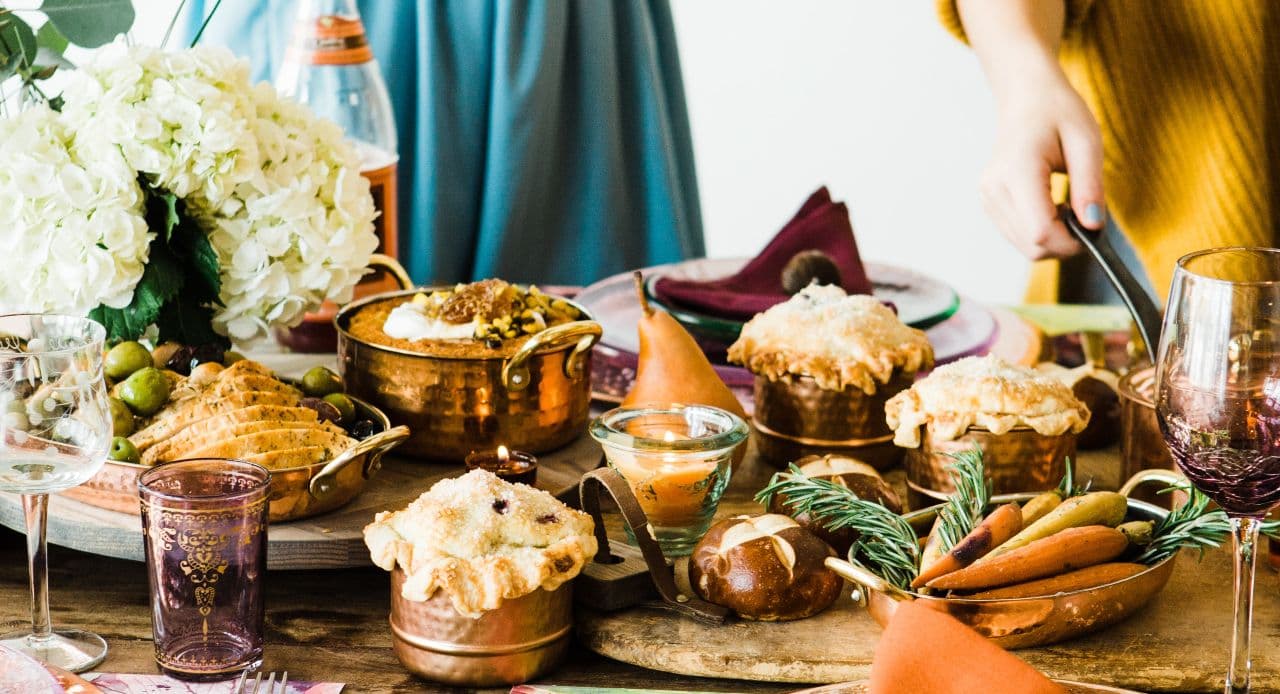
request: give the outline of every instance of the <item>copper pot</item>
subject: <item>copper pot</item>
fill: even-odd
[[[499,607],[473,619],[459,614],[442,590],[423,603],[402,598],[401,588],[406,578],[398,565],[391,573],[390,624],[394,649],[400,662],[414,674],[432,681],[458,686],[481,687],[508,686],[525,682],[547,672],[557,664],[567,652],[572,624],[572,582],[566,582],[552,592],[539,588],[524,596],[504,601]]]
[[[1123,477],[1127,478],[1144,469],[1174,469],[1174,462],[1160,430],[1154,406],[1155,386],[1155,366],[1128,372],[1119,380],[1118,389],[1120,400],[1120,454]]]
[[[988,477],[992,480],[994,493],[1010,493],[1042,491],[1056,487],[1065,472],[1065,460],[1076,455],[1076,435],[1068,433],[1056,436],[1045,436],[1027,427],[1017,427],[999,436],[983,428],[971,427],[961,436],[950,441],[933,438],[926,425],[921,433],[921,446],[907,449],[904,462],[909,495],[908,503],[913,508],[945,500],[954,488],[948,473],[954,454],[978,448],[983,454]]]
[[[893,434],[886,423],[884,405],[889,398],[912,385],[913,376],[895,371],[888,383],[880,384],[871,396],[854,386],[838,391],[821,388],[811,376],[790,376],[774,380],[761,376],[755,377],[753,426],[757,434],[757,447],[765,460],[781,468],[805,455],[845,454],[864,461],[881,470],[889,468],[901,459],[903,453],[892,444]]]
[[[827,565],[856,585],[855,597],[881,626],[887,625],[900,603],[916,599],[950,615],[1006,649],[1017,649],[1052,644],[1101,629],[1123,620],[1138,610],[1166,585],[1173,571],[1176,554],[1135,575],[1103,586],[1055,594],[1051,596],[1008,599],[949,598],[925,595],[900,589],[862,567],[838,558],[828,558]],[[1129,499],[1128,519],[1158,521],[1167,515],[1168,511],[1142,501]],[[922,535],[927,533],[941,505],[906,514],[904,518]],[[998,495],[991,500],[993,505],[1014,501],[1023,502],[1033,497],[1034,493]],[[1132,479],[1126,488],[1137,486]]]
[[[372,420],[379,428],[378,432],[357,443],[331,460],[312,465],[271,470],[271,494],[269,504],[269,520],[273,523],[311,517],[339,508],[355,498],[380,466],[381,456],[410,435],[406,427],[392,427],[384,413],[357,398],[352,398],[360,417]],[[152,466],[108,460],[96,475],[83,485],[66,490],[62,495],[89,505],[123,513],[138,514],[140,510],[137,479]]]
[[[412,432],[401,451],[415,457],[460,463],[473,450],[495,449],[498,444],[534,453],[547,452],[572,442],[585,431],[590,405],[590,351],[603,332],[599,322],[582,320],[551,327],[534,335],[510,358],[461,358],[432,356],[364,341],[348,331],[351,317],[362,308],[378,302],[396,301],[433,288],[408,289],[373,296],[345,306],[334,319],[338,334],[338,367],[348,390],[385,410],[393,423],[407,425]],[[572,304],[586,316],[588,312],[580,305]]]

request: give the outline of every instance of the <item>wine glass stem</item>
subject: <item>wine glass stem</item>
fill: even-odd
[[[1235,560],[1234,575],[1234,594],[1233,631],[1230,668],[1225,685],[1225,694],[1245,693],[1250,691],[1251,658],[1250,649],[1252,606],[1256,560],[1256,549],[1261,519],[1247,517],[1231,517]]]
[[[25,515],[31,597],[32,641],[37,642],[47,640],[51,634],[47,575],[48,569],[46,535],[48,494],[30,494],[22,496]]]

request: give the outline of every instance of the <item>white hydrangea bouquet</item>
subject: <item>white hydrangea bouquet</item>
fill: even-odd
[[[270,85],[250,83],[248,64],[221,48],[197,47],[174,52],[116,42],[100,47],[68,77],[60,97],[36,102],[0,122],[0,248],[8,249],[0,279],[0,310],[84,312],[105,325],[112,339],[135,339],[154,324],[159,339],[201,344],[250,339],[277,325],[294,325],[324,300],[348,301],[376,246],[373,201],[357,155],[336,125],[283,98]]]

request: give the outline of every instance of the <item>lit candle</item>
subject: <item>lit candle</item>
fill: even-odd
[[[705,406],[672,406],[663,408],[617,409],[605,414],[592,424],[591,433],[603,445],[609,464],[624,477],[648,519],[651,532],[668,555],[689,554],[694,543],[706,532],[728,480],[733,451],[747,438],[746,423],[731,413]]]
[[[484,469],[509,482],[525,484],[535,486],[537,471],[537,458],[526,452],[508,449],[505,445],[499,445],[494,453],[472,451],[465,459],[467,469]]]

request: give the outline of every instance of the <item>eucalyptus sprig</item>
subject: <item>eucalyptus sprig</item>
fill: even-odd
[[[950,455],[955,462],[948,467],[948,474],[955,490],[947,499],[938,513],[939,535],[942,552],[949,551],[983,520],[992,492],[991,482],[985,478],[985,464],[982,451],[976,446],[970,450]]]
[[[808,477],[792,464],[787,471],[776,473],[765,488],[756,495],[756,501],[767,507],[775,495],[783,495],[788,508],[795,514],[806,513],[832,531],[851,527],[860,536],[850,551],[850,559],[899,588],[908,589],[918,572],[920,550],[915,532],[903,518],[878,503],[860,498],[849,489],[826,480]]]

